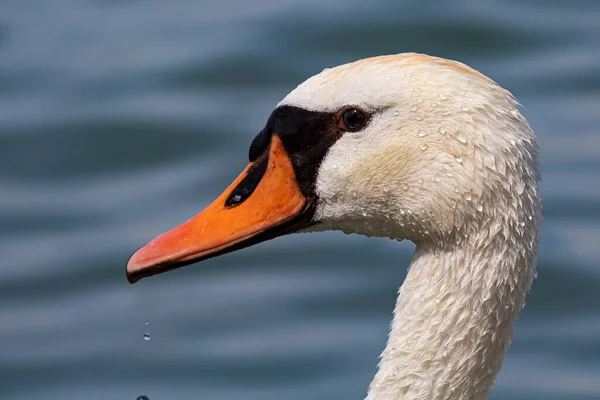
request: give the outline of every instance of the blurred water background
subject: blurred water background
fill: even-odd
[[[2,399],[133,399],[145,393],[151,400],[204,399],[363,399],[385,342],[397,289],[405,275],[413,245],[334,233],[289,236],[131,286],[125,280],[124,266],[131,253],[156,235],[195,214],[221,192],[246,164],[247,148],[278,101],[304,79],[328,67],[372,55],[416,51],[461,60],[495,79],[518,97],[542,147],[545,221],[537,280],[515,330],[514,339],[490,399],[600,399],[600,2],[593,0],[456,1],[256,0],[129,0],[5,0],[0,3],[0,394]]]

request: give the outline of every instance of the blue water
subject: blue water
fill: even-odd
[[[130,286],[123,271],[129,255],[147,240],[191,216],[217,196],[245,165],[248,145],[278,101],[303,80],[327,67],[367,56],[408,51],[418,51],[460,60],[487,74],[517,95],[541,143],[545,218],[537,281],[515,329],[514,339],[490,399],[600,399],[600,3],[596,1],[456,1],[452,2],[321,0],[288,1],[116,0],[11,0],[0,2],[0,399],[74,399],[132,399],[144,394],[152,400],[203,399],[361,399],[376,369],[377,357],[384,346],[397,288],[402,283],[413,245],[334,233],[289,236]]]

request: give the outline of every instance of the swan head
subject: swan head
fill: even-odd
[[[371,58],[325,70],[302,83],[279,103],[250,147],[250,164],[237,180],[210,206],[191,220],[160,236],[136,253],[130,260],[127,271],[129,282],[295,231],[341,230],[345,232],[453,246],[483,226],[498,230],[515,228],[521,234],[538,231],[539,215],[537,144],[533,133],[517,108],[517,103],[510,93],[485,76],[461,63],[418,54],[402,54]]]

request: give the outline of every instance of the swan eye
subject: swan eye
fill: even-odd
[[[355,108],[351,108],[344,111],[342,115],[341,121],[344,129],[351,131],[357,131],[364,127],[366,123],[367,119],[366,115],[362,111]]]

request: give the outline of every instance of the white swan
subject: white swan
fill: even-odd
[[[517,104],[511,94],[480,73],[460,63],[419,54],[402,54],[365,59],[324,71],[301,84],[278,105],[261,132],[250,145],[250,165],[216,201],[191,220],[154,240],[131,257],[127,269],[129,282],[298,230],[315,231],[335,229],[350,233],[412,240],[417,246],[405,281],[400,288],[388,341],[366,399],[485,399],[501,366],[513,326],[535,274],[535,264],[541,221],[537,143],[531,128],[516,108]]]

